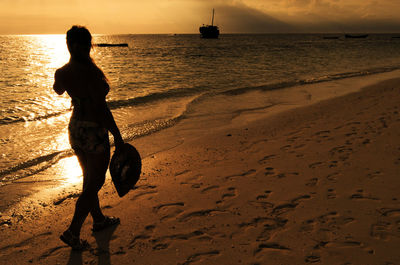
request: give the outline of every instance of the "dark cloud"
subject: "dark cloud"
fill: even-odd
[[[235,33],[267,33],[290,32],[294,32],[296,28],[292,26],[260,11],[244,5],[221,5],[216,7],[216,17],[215,21],[221,28],[224,32]]]
[[[370,19],[354,18],[356,19],[337,21],[331,21],[320,19],[312,22],[308,22],[300,21],[296,24],[298,32],[311,33],[351,33],[349,32],[358,33],[393,33],[400,32],[400,21],[391,20],[387,19]]]
[[[272,16],[260,10],[241,4],[234,3],[226,4],[220,4],[215,6],[216,12],[216,18],[215,22],[219,25],[223,33],[325,33],[332,32],[336,33],[347,32],[385,33],[400,32],[400,20],[385,18],[371,18],[363,17],[358,15],[350,16],[346,9],[334,5],[335,1],[330,1],[292,0],[297,4],[306,6],[312,4],[315,9],[300,17],[290,19],[286,16]],[[329,16],[333,13],[340,13],[341,10],[342,17]]]

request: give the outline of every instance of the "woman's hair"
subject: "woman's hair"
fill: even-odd
[[[73,25],[67,32],[66,37],[68,49],[70,53],[72,58],[77,61],[88,64],[88,65],[93,67],[95,74],[102,78],[107,82],[108,81],[103,72],[94,62],[90,55],[90,51],[92,47],[92,38],[91,34],[87,28],[83,26]]]
[[[84,45],[88,45],[86,46],[91,47],[92,45],[91,40],[92,42],[92,37],[89,31],[86,27],[77,25],[73,25],[67,32],[67,43],[78,43]]]
[[[86,27],[75,25],[74,24],[67,32],[66,37],[68,49],[71,55],[74,59],[81,60],[86,60],[90,58],[90,51],[92,47],[92,37],[89,31]]]

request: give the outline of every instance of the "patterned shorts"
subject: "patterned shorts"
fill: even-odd
[[[102,127],[98,124],[94,122],[90,121],[83,121],[75,119],[71,119],[68,127],[69,131],[69,140],[72,148],[76,151],[82,151],[86,153],[90,153],[99,154],[108,151],[110,147],[108,134],[108,130]]]

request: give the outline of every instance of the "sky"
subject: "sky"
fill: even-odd
[[[121,34],[174,33],[198,33],[198,27],[202,24],[211,24],[212,9],[215,8],[215,24],[219,26],[222,33],[341,33],[387,33],[400,32],[400,0],[0,0],[0,34],[61,34],[66,32],[70,26],[75,24],[87,26],[92,33],[103,34]]]

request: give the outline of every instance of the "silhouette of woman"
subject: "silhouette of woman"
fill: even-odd
[[[108,135],[108,130],[113,135],[117,153],[124,143],[119,130],[105,100],[110,88],[107,79],[102,71],[94,62],[90,56],[92,45],[92,37],[87,28],[80,26],[73,26],[67,33],[67,46],[70,53],[70,61],[62,67],[56,70],[53,88],[56,93],[60,95],[66,91],[72,100],[73,110],[68,128],[70,144],[77,156],[83,172],[83,187],[82,192],[77,200],[74,215],[69,228],[60,236],[61,240],[76,250],[82,250],[89,247],[88,242],[80,239],[80,230],[89,212],[93,219],[93,231],[98,231],[119,223],[119,218],[104,216],[99,205],[98,192],[103,185],[110,158],[110,147]]]

